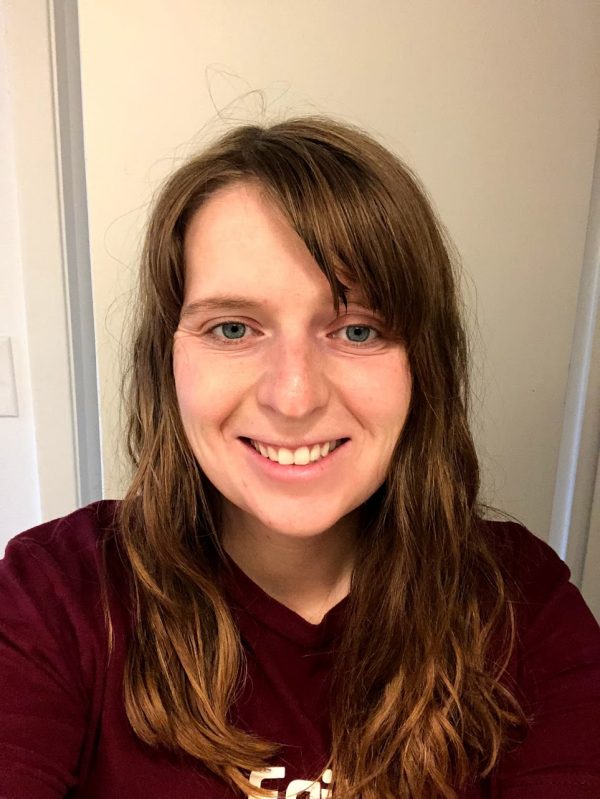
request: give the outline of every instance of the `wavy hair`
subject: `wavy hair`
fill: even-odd
[[[248,771],[263,768],[279,747],[234,727],[228,715],[245,674],[243,647],[219,581],[222,565],[220,495],[201,470],[186,439],[178,409],[172,366],[173,336],[179,322],[184,290],[184,239],[190,218],[217,189],[237,181],[258,181],[306,245],[330,285],[336,313],[351,281],[406,345],[412,376],[412,403],[382,486],[366,501],[345,625],[331,677],[331,793],[340,799],[454,799],[463,783],[487,776],[503,752],[518,743],[529,721],[505,676],[516,636],[513,585],[491,540],[479,499],[479,466],[469,426],[468,347],[462,319],[452,247],[417,177],[393,154],[359,128],[322,117],[302,117],[267,125],[245,125],[229,131],[171,175],[154,201],[142,255],[131,361],[126,376],[127,444],[134,474],[119,511],[119,538],[128,565],[135,616],[124,676],[125,711],[136,735],[147,744],[190,754],[244,795],[264,791],[248,784]]]

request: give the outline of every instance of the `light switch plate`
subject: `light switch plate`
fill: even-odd
[[[11,342],[10,337],[0,336],[0,417],[14,417],[18,416],[18,412],[16,388],[14,367]]]

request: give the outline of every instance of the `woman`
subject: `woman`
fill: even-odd
[[[265,127],[245,126],[231,131],[169,178],[152,209],[142,260],[138,314],[129,378],[129,449],[135,472],[123,502],[100,502],[12,539],[2,566],[0,796],[39,799],[62,797],[338,797],[344,799],[515,797],[581,799],[600,796],[600,629],[569,578],[569,570],[547,545],[515,522],[483,520],[477,459],[468,425],[467,347],[447,244],[419,182],[399,160],[360,130],[322,118],[302,118]]]

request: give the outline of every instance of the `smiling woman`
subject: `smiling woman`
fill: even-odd
[[[134,471],[123,502],[100,502],[12,539],[0,571],[0,682],[10,688],[0,696],[0,794],[18,798],[95,797],[233,799],[237,796],[355,799],[591,799],[600,795],[600,631],[562,562],[547,545],[516,522],[488,520],[491,510],[479,501],[479,466],[469,427],[468,351],[448,243],[416,176],[390,152],[358,128],[311,116],[231,131],[171,175],[155,201],[144,246],[128,387],[128,444]]]

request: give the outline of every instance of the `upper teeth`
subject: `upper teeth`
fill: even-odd
[[[304,465],[316,461],[325,456],[336,448],[337,441],[326,442],[323,444],[316,444],[311,447],[303,446],[295,450],[291,450],[283,447],[277,448],[252,440],[251,443],[258,452],[265,457],[278,462],[283,465]]]

